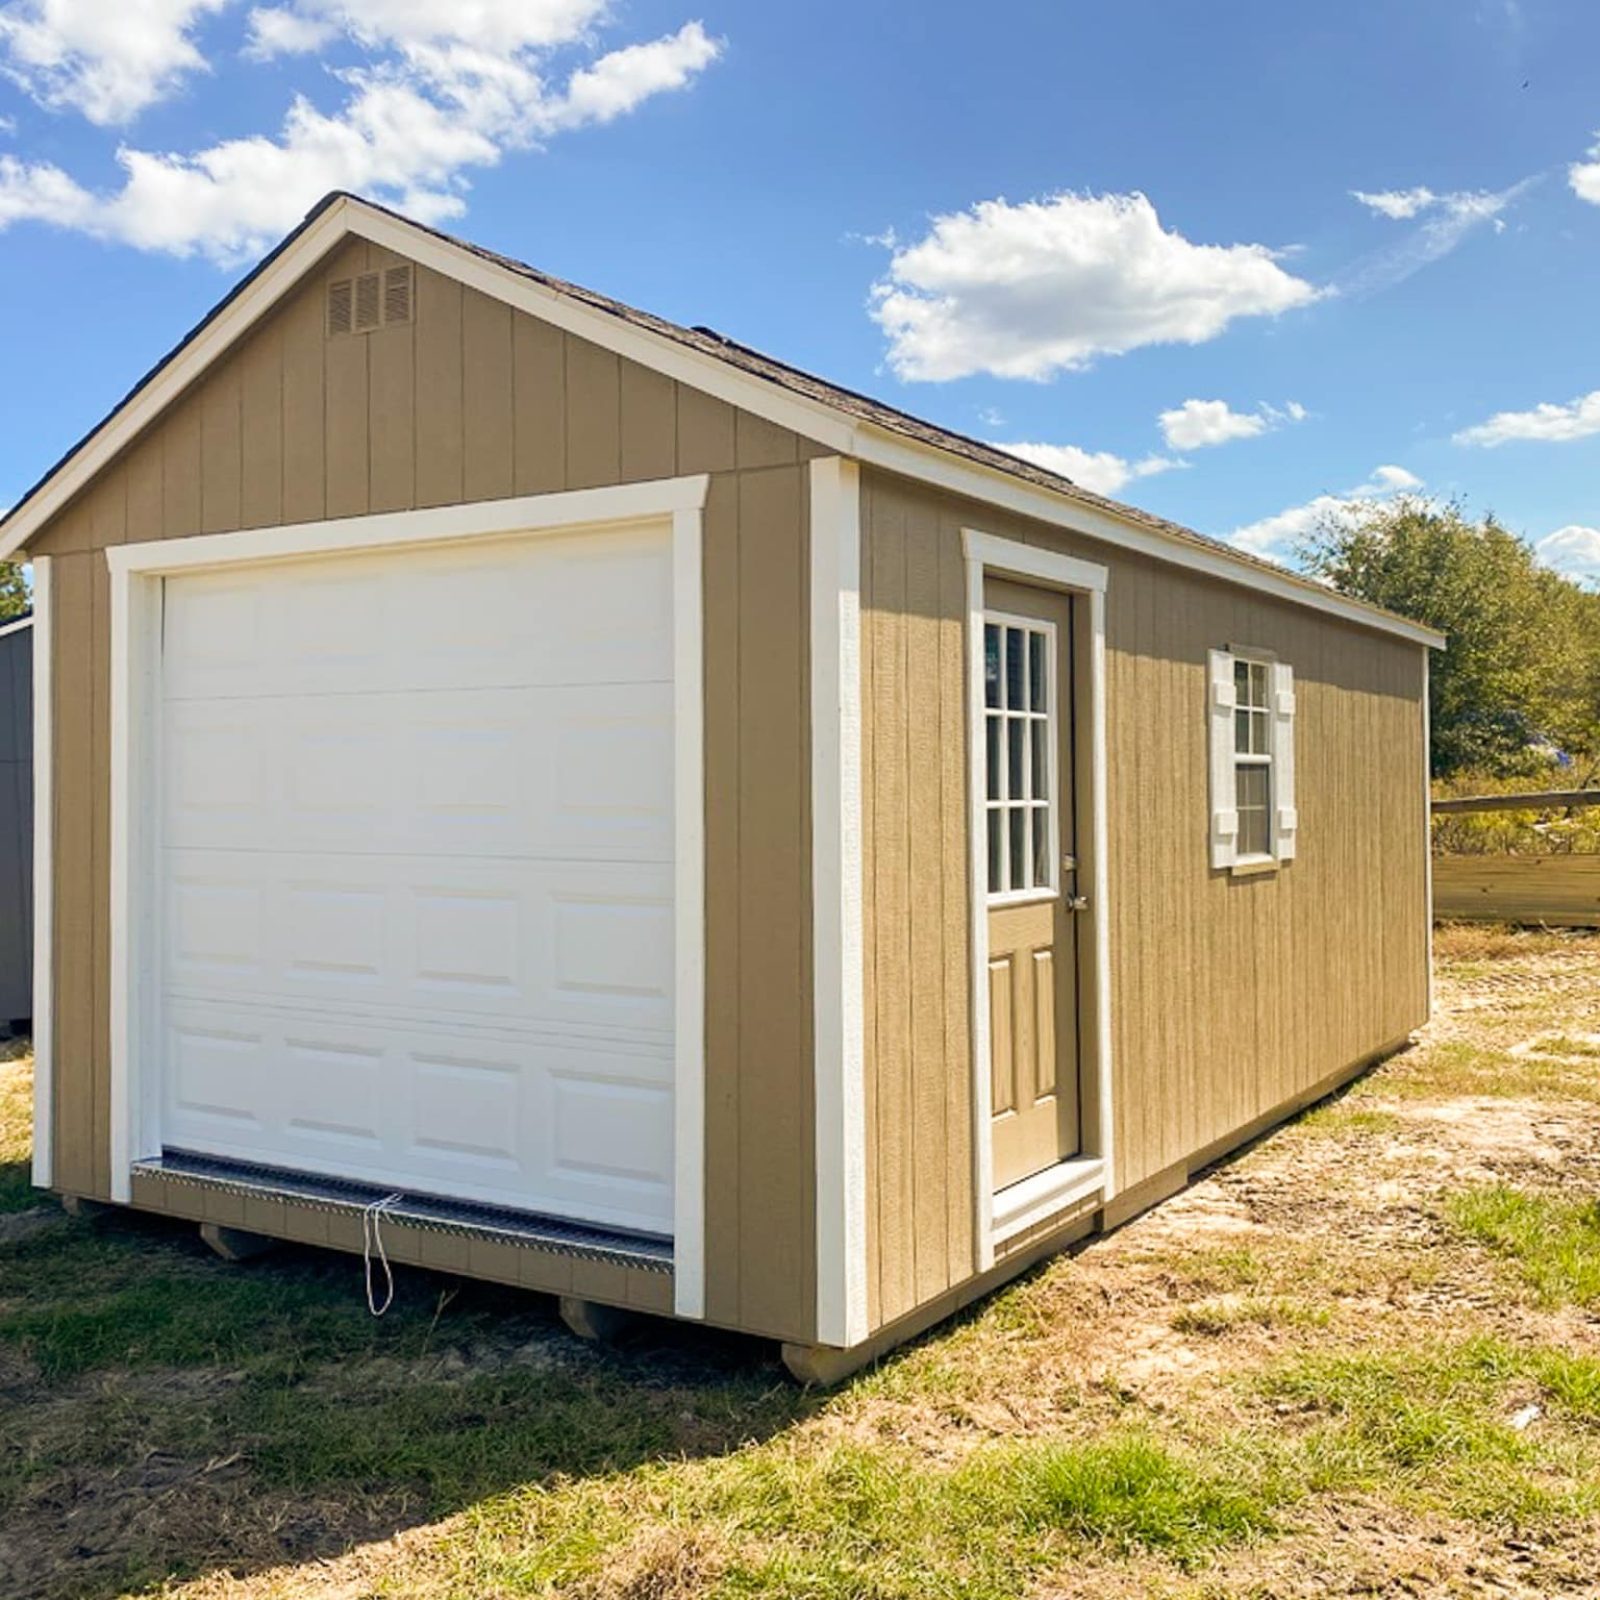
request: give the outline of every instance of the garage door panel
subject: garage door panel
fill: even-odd
[[[674,766],[670,536],[658,527],[345,557],[167,579],[160,738],[160,999],[152,1025],[163,1062],[163,1141],[170,1147],[660,1233],[671,1232],[673,1182]]]
[[[670,1232],[672,1207],[671,1062],[669,1049],[625,1050],[587,1042],[473,1040],[465,1045],[444,1034],[431,1047],[387,1018],[337,1020],[181,1000],[168,1004],[167,1059],[190,1070],[169,1073],[164,1119],[168,1147],[519,1208],[550,1210],[590,1221],[649,1232]]]
[[[674,935],[671,867],[574,862],[483,862],[468,860],[251,854],[183,851],[169,871],[163,979],[175,991],[203,990],[218,980],[237,996],[470,1014],[502,1022],[664,1033],[672,1028]]]
[[[229,573],[195,574],[167,585],[164,692],[169,699],[250,698],[259,696],[410,692],[518,686],[668,681],[672,671],[670,540],[661,530],[618,531],[497,543],[472,550],[442,548],[409,552],[403,557],[360,555],[258,568],[248,577]]]
[[[460,692],[444,695],[349,695],[174,703],[164,729],[170,777],[164,788],[164,838],[169,847],[256,851],[479,855],[667,862],[673,852],[673,709],[670,683]]]

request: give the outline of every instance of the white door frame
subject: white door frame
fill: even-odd
[[[1105,682],[1105,566],[969,528],[962,530],[967,579],[969,867],[971,919],[971,1033],[973,1058],[975,1249],[977,1271],[992,1267],[999,1244],[1095,1198],[1102,1204],[1115,1193],[1111,1048]],[[1089,906],[1079,919],[1079,936],[1091,943],[1090,1027],[1085,1031],[1080,1007],[1080,1073],[1088,1066],[1095,1092],[1081,1124],[1082,1153],[995,1194],[993,1175],[989,1008],[989,947],[987,902],[984,661],[985,579],[991,575],[1087,597],[1089,616],[1089,682],[1082,685],[1074,671],[1074,694],[1089,718],[1090,771],[1078,774],[1080,838],[1087,832],[1091,868]]]
[[[150,1068],[151,1006],[160,947],[154,881],[162,578],[175,574],[485,538],[572,532],[656,520],[671,528],[674,620],[675,924],[674,1311],[680,1318],[704,1316],[704,1018],[705,1010],[702,515],[710,477],[697,475],[635,484],[112,547],[106,550],[111,582],[111,1085],[111,1199],[130,1202],[132,1164],[161,1153],[159,1074]]]

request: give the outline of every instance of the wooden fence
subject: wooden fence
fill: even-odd
[[[1571,927],[1600,926],[1600,855],[1559,854],[1539,855],[1445,855],[1433,859],[1433,912],[1437,919],[1487,921]],[[1435,800],[1431,806],[1435,815],[1515,810],[1561,810],[1600,805],[1600,789],[1463,797]]]

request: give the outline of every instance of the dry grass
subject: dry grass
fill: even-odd
[[[209,1600],[574,1596],[586,1600],[688,1600],[692,1597],[1204,1597],[1600,1593],[1600,1288],[1600,940],[1472,928],[1441,932],[1440,1015],[1423,1042],[1113,1236],[1044,1268],[832,1397],[802,1395],[783,1381],[764,1346],[661,1326],[611,1354],[577,1346],[534,1299],[406,1273],[396,1314],[372,1324],[351,1262],[291,1250],[244,1269],[220,1267],[181,1232],[151,1219],[29,1227],[0,1247],[0,1593],[37,1600],[136,1593]],[[0,1067],[0,1177],[25,1154],[26,1066]]]

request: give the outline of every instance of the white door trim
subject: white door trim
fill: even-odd
[[[50,557],[35,557],[32,563],[33,597],[32,673],[33,847],[33,996],[32,1041],[34,1058],[32,1183],[39,1188],[51,1188],[54,1173],[53,1148],[54,1064],[53,1037],[54,952],[53,793],[53,638],[52,565]]]
[[[1109,574],[1105,566],[969,528],[962,531],[967,576],[969,869],[971,920],[971,1018],[974,1112],[973,1169],[977,1271],[992,1267],[997,1246],[1007,1239],[1097,1195],[1102,1203],[1115,1192],[1111,1050],[1105,667],[1105,593]],[[1089,714],[1088,833],[1091,854],[1090,905],[1080,922],[1081,934],[1092,942],[1092,1034],[1086,1042],[1096,1089],[1093,1112],[1082,1120],[1083,1153],[996,1195],[993,1185],[988,981],[989,947],[985,884],[986,792],[984,773],[984,586],[989,573],[1087,596],[1089,611],[1089,683],[1073,687]]]
[[[675,1027],[674,1282],[676,1315],[696,1318],[704,1316],[704,813],[701,516],[709,479],[703,475],[639,484],[108,548],[111,577],[111,1199],[130,1202],[132,1163],[161,1153],[156,1073],[146,1070],[156,950],[153,847],[154,724],[159,705],[161,580],[170,574],[473,538],[576,531],[641,520],[663,520],[672,530],[674,629],[676,966]]]
[[[858,1344],[868,1337],[865,1115],[860,626],[860,501],[858,464],[830,456],[810,465],[811,742],[816,1229],[817,1233],[817,1342],[842,1348]]]

